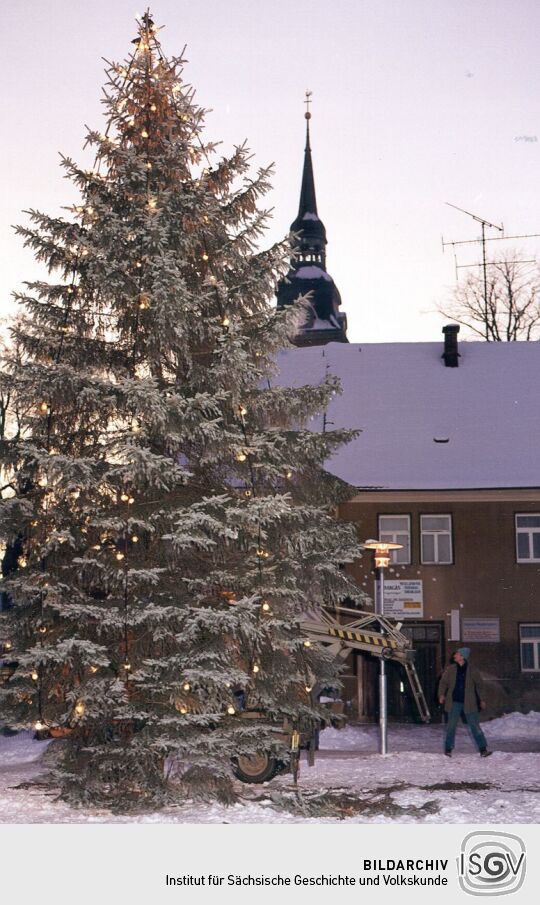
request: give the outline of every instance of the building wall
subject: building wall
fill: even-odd
[[[359,540],[379,536],[378,515],[411,515],[411,565],[391,565],[385,574],[388,579],[422,579],[424,610],[422,619],[414,619],[414,625],[442,623],[441,660],[446,663],[454,650],[463,645],[471,647],[473,660],[487,679],[488,717],[512,710],[540,709],[540,673],[523,672],[521,668],[519,625],[525,622],[540,623],[540,563],[518,563],[516,553],[515,512],[540,512],[540,494],[536,491],[456,491],[440,493],[364,493],[340,508],[340,517],[357,524]],[[453,563],[449,565],[423,565],[420,560],[420,514],[450,514],[452,518],[453,540]],[[450,641],[450,611],[458,609],[462,617],[498,617],[500,621],[500,642]],[[371,555],[366,553],[351,569],[361,588],[373,598],[375,573]]]

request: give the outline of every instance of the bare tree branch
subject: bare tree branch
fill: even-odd
[[[510,251],[500,262],[490,265],[487,274],[487,298],[484,297],[484,284],[482,271],[470,275],[457,286],[448,302],[440,305],[437,310],[446,317],[468,328],[471,333],[488,341],[540,340],[540,270],[536,262],[532,264],[523,260],[522,256]]]

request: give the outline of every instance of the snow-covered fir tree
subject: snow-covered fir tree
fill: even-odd
[[[269,187],[269,169],[251,174],[246,146],[221,159],[202,135],[204,114],[184,80],[182,59],[164,57],[150,14],[141,18],[132,56],[107,70],[105,134],[90,130],[87,141],[95,153],[95,165],[87,170],[64,158],[63,167],[80,192],[80,203],[58,218],[31,211],[31,225],[17,231],[48,270],[49,280],[30,283],[19,298],[24,314],[14,323],[11,404],[16,415],[1,450],[11,492],[2,502],[1,529],[13,565],[3,586],[13,602],[7,614],[18,666],[2,695],[12,709],[12,724],[64,733],[61,779],[64,796],[73,801],[154,806],[170,794],[164,766],[175,761],[189,766],[176,789],[211,788],[228,781],[231,757],[270,748],[288,756],[270,723],[317,718],[318,709],[308,689],[336,681],[331,658],[301,634],[301,614],[351,593],[351,583],[339,565],[359,554],[354,530],[333,518],[341,487],[323,471],[323,463],[350,435],[343,431],[312,433],[305,426],[309,417],[322,411],[337,388],[334,380],[298,389],[271,387],[272,362],[291,331],[291,314],[277,313],[272,306],[275,284],[288,265],[288,242],[262,252],[256,248],[268,216],[257,204]],[[267,721],[243,719],[240,702],[267,715]]]

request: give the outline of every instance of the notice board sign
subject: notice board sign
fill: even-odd
[[[384,611],[383,615],[398,619],[414,618],[423,617],[423,580],[384,580]],[[379,582],[375,581],[375,597],[377,604],[377,612],[380,608],[379,589]]]
[[[495,643],[500,641],[500,621],[498,617],[488,618],[476,618],[462,617],[462,639],[464,642],[489,643]]]

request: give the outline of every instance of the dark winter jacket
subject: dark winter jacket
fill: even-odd
[[[481,674],[475,668],[468,664],[466,673],[465,688],[464,713],[478,712],[484,700],[484,683]],[[457,671],[457,663],[452,663],[445,670],[440,681],[438,691],[438,696],[445,698],[444,706],[446,712],[450,712],[453,701],[452,694],[456,683]]]

